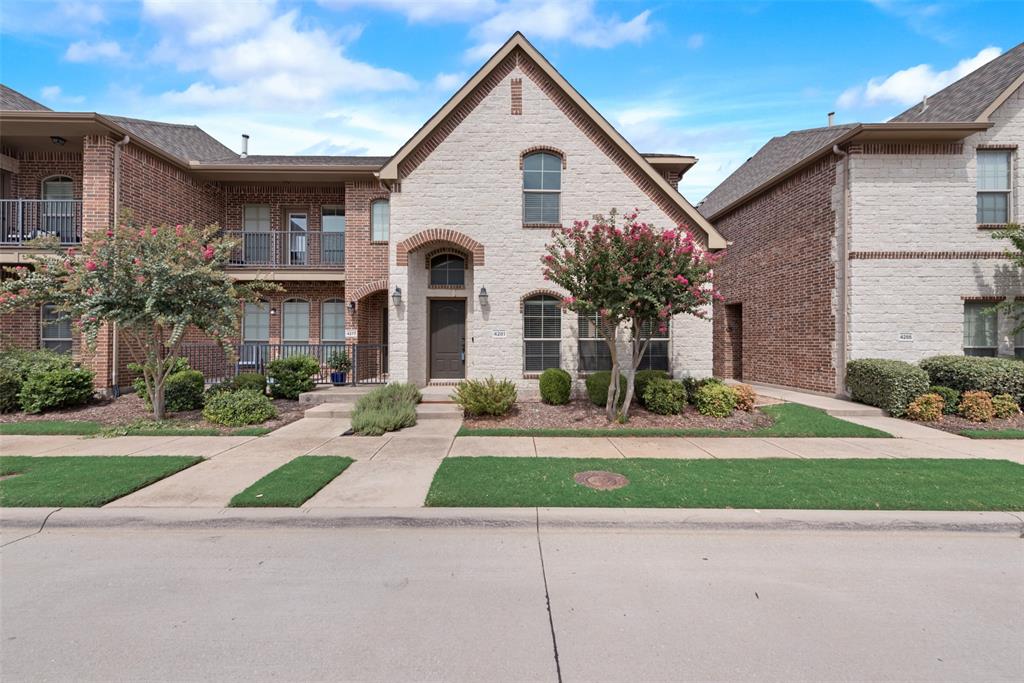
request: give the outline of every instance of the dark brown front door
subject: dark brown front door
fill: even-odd
[[[430,378],[436,379],[459,378],[465,377],[465,300],[430,300]]]

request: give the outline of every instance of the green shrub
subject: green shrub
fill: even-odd
[[[539,386],[542,402],[552,405],[563,405],[568,403],[571,397],[572,385],[572,379],[569,373],[559,368],[550,368],[543,371],[539,378]]]
[[[909,418],[916,421],[931,422],[936,422],[941,420],[944,410],[944,399],[938,393],[926,393],[916,398],[909,404],[906,414]]]
[[[377,436],[389,431],[394,431],[417,424],[415,407],[422,399],[421,393],[415,385],[404,383],[395,383],[380,387],[359,398],[354,406],[351,424],[353,430],[360,435]]]
[[[458,384],[453,396],[454,401],[463,408],[467,415],[484,415],[499,416],[507,414],[517,400],[517,390],[514,382],[506,379],[498,381],[493,376],[483,380],[464,380]]]
[[[958,409],[961,395],[959,391],[945,386],[933,386],[928,389],[928,393],[938,394],[943,400],[943,414],[955,414]]]
[[[237,375],[231,381],[231,385],[234,389],[239,390],[247,389],[256,391],[260,393],[265,393],[266,389],[266,379],[264,375],[256,372],[245,372]]]
[[[46,349],[33,350],[17,349],[0,350],[0,370],[8,370],[20,376],[23,381],[31,374],[35,372],[43,372],[58,369],[69,369],[74,367],[73,360],[70,354],[62,354]]]
[[[645,405],[644,400],[644,394],[648,383],[654,379],[669,379],[668,373],[660,370],[639,370],[635,373],[634,384],[634,393],[641,405]]]
[[[994,417],[1002,419],[1007,419],[1019,415],[1021,411],[1014,397],[1008,394],[1000,394],[992,397],[992,403],[994,411]]]
[[[692,404],[696,401],[696,393],[701,387],[710,384],[725,384],[722,380],[714,377],[698,378],[687,376],[680,380],[686,389],[689,402]]]
[[[164,393],[165,407],[168,412],[177,412],[200,409],[203,405],[205,384],[204,376],[201,372],[189,369],[186,359],[177,359],[184,362],[176,364],[176,368],[180,368],[183,363],[185,369],[177,369],[168,376],[164,385]],[[136,377],[132,383],[134,390],[143,400],[148,409],[152,408],[146,388],[145,381],[142,377]]]
[[[269,397],[262,393],[251,389],[243,389],[232,391],[222,391],[207,397],[203,412],[204,418],[210,422],[226,426],[237,427],[262,423],[277,416],[277,411]]]
[[[314,357],[307,355],[296,355],[271,361],[267,366],[267,373],[270,383],[271,394],[276,398],[283,398],[293,400],[297,400],[302,392],[312,391],[315,385],[312,378],[320,371],[319,363]]]
[[[606,406],[608,399],[608,392],[611,380],[611,375],[610,371],[599,371],[588,375],[585,382],[587,393],[589,398],[594,405],[603,407]],[[625,377],[620,374],[619,408],[624,402],[627,382]]]
[[[19,402],[19,396],[23,380],[19,373],[12,369],[4,367],[0,367],[0,413],[11,412],[17,411],[20,407]]]
[[[730,387],[720,382],[708,382],[698,387],[695,399],[695,405],[698,411],[703,415],[722,418],[730,416],[735,408],[737,400],[736,392]]]
[[[1008,394],[1014,397],[1018,404],[1024,404],[1024,361],[1004,358],[963,356],[937,356],[923,359],[919,365],[928,375],[932,384],[953,388],[962,393],[969,391],[986,391],[993,395]]]
[[[846,368],[846,381],[853,400],[869,405],[880,407],[893,416],[899,417],[905,414],[908,406],[915,398],[927,392],[929,385],[928,374],[915,365],[901,361],[884,359],[861,359],[848,362]]]
[[[22,384],[19,396],[19,400],[22,410],[29,413],[40,413],[47,410],[81,405],[90,401],[94,397],[93,382],[94,373],[88,370],[76,368],[57,368],[43,371],[34,371]]]
[[[685,386],[680,382],[673,381],[667,378],[655,377],[646,381],[643,396],[643,405],[651,412],[664,415],[678,414],[682,412],[687,402],[687,395]]]
[[[395,431],[416,425],[416,417],[415,406],[407,403],[400,403],[389,406],[367,409],[353,414],[351,422],[352,429],[358,434],[366,436],[379,436],[387,432]]]
[[[991,395],[987,392],[983,391],[967,391],[962,394],[959,409],[960,415],[969,420],[975,422],[990,422],[995,413]]]

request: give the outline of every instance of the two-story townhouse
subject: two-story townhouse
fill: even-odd
[[[240,243],[230,271],[239,278],[260,276],[278,281],[287,291],[243,311],[239,363],[257,365],[276,353],[306,350],[322,357],[341,343],[355,344],[356,379],[411,381],[421,385],[491,375],[516,379],[527,393],[536,390],[536,376],[547,367],[561,367],[579,376],[607,367],[610,361],[593,321],[562,310],[562,293],[542,278],[541,258],[553,228],[612,209],[639,209],[644,219],[662,227],[687,226],[707,249],[724,249],[725,241],[678,191],[678,181],[697,159],[679,154],[639,154],[518,32],[392,157],[269,157],[235,153],[197,128],[100,115],[51,112],[9,90],[4,90],[1,143],[5,171],[3,261],[24,260],[26,238],[51,231],[50,218],[64,201],[74,208],[61,239],[73,245],[84,231],[104,229],[124,207],[143,223],[217,222]],[[680,315],[652,346],[643,363],[681,375],[709,375],[712,369],[711,322]],[[0,319],[0,339],[28,346],[72,347],[69,330],[44,309]],[[91,360],[105,387],[123,384],[124,372],[111,332]],[[224,361],[198,338],[188,351],[195,365],[208,370]]]
[[[1019,149],[1024,143],[1024,47],[1023,43],[885,123],[831,125],[774,138],[715,189],[698,208],[733,244],[716,272],[724,300],[715,311],[714,364],[716,375],[830,393],[844,393],[844,363],[854,358],[879,357],[914,361],[935,354],[1024,356],[1024,335],[1012,333],[1016,323],[1009,313],[992,314],[993,303],[1024,295],[1021,273],[1007,261],[1004,245],[992,239],[992,230],[1024,220],[1024,190]]]

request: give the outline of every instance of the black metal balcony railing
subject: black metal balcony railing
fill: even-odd
[[[82,200],[74,200],[0,199],[0,246],[17,246],[34,239],[42,237],[57,237],[62,245],[71,245],[80,244],[82,240]]]
[[[229,262],[229,267],[322,268],[345,268],[345,234],[340,232],[327,232],[311,231],[303,232],[281,231],[259,232],[225,231],[224,236],[238,241],[238,245],[232,253]]]
[[[331,357],[336,351],[344,350],[348,352],[352,368],[346,375],[345,384],[382,384],[386,382],[388,369],[387,344],[358,344],[342,342],[327,342],[320,344],[286,343],[278,344],[246,342],[236,348],[236,359],[230,359],[220,345],[212,343],[186,343],[181,346],[179,354],[188,360],[190,367],[203,373],[208,383],[216,383],[245,372],[266,373],[268,363],[276,359],[299,355],[307,355],[317,358],[320,368],[313,380],[319,384],[331,383],[331,370],[328,364]]]

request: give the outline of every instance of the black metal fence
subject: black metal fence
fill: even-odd
[[[180,355],[188,360],[190,367],[203,373],[208,383],[220,382],[244,372],[255,372],[266,374],[268,364],[273,360],[301,355],[311,356],[318,361],[319,370],[313,380],[319,384],[333,384],[329,364],[332,355],[343,350],[347,352],[351,363],[351,370],[345,374],[345,385],[383,384],[387,382],[388,367],[387,344],[361,344],[341,342],[329,342],[321,344],[284,343],[280,344],[256,343],[243,343],[235,349],[235,358],[230,357],[217,343],[185,343],[180,348]]]
[[[0,204],[0,246],[18,246],[25,242],[41,237],[57,237],[62,245],[80,244],[82,240],[82,200],[55,200],[1,199]]]

